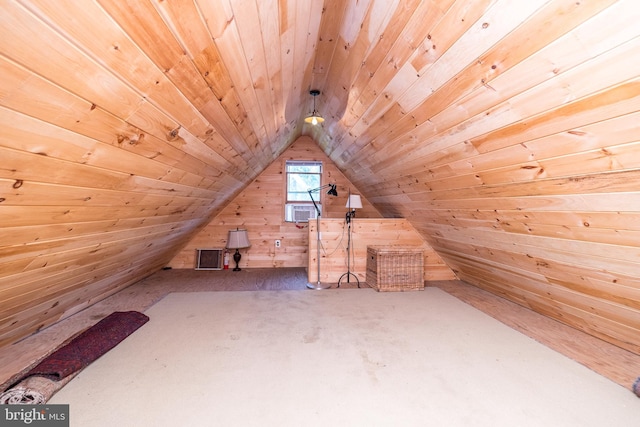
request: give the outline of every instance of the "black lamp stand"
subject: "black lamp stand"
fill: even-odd
[[[343,278],[347,277],[346,278],[347,283],[350,283],[350,277],[352,276],[356,279],[357,283],[357,287],[360,288],[360,283],[358,278],[355,274],[350,271],[350,263],[352,247],[351,246],[351,238],[352,234],[351,229],[351,224],[352,220],[355,216],[356,209],[352,209],[346,213],[346,222],[348,227],[347,256],[347,263],[348,271],[341,276],[338,282],[338,288],[342,282]]]
[[[236,264],[236,267],[232,270],[235,271],[241,271],[241,268],[239,268],[239,263],[241,259],[241,255],[238,248],[236,248],[236,250],[233,256],[233,258]]]

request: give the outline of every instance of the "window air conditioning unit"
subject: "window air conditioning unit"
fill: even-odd
[[[291,222],[308,222],[309,219],[316,219],[317,213],[315,206],[312,204],[286,204],[286,221]],[[321,204],[317,207],[321,209]]]
[[[223,264],[224,250],[219,248],[213,248],[209,249],[196,249],[196,263],[195,270],[219,270],[223,269]]]

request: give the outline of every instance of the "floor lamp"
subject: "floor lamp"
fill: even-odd
[[[348,226],[347,256],[347,273],[344,273],[339,279],[337,287],[339,287],[342,281],[345,276],[348,284],[350,281],[350,275],[356,278],[358,288],[360,287],[360,283],[358,278],[355,274],[351,272],[350,267],[350,263],[352,247],[351,245],[352,237],[351,225],[352,221],[355,216],[356,210],[362,208],[361,199],[359,195],[353,195],[349,194],[348,200],[346,205],[347,209],[346,218],[346,222]]]
[[[309,282],[307,285],[308,288],[317,290],[330,288],[330,285],[322,285],[320,275],[320,248],[321,244],[320,233],[320,223],[321,211],[319,207],[316,203],[312,196],[312,192],[319,191],[325,188],[330,187],[330,188],[327,192],[328,195],[337,196],[336,184],[327,184],[325,185],[314,189],[308,190],[308,192],[310,197],[316,210],[316,218],[317,226],[316,224],[317,244],[317,282],[316,284]]]

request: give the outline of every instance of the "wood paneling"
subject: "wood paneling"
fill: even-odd
[[[468,10],[480,17],[451,44],[438,44],[434,27],[429,40],[438,56],[431,62],[423,55],[410,62],[419,75],[411,86],[383,95],[395,101],[384,103],[375,120],[361,132],[356,125],[335,130],[330,155],[384,216],[405,216],[456,273],[462,279],[637,353],[640,349],[639,249],[636,224],[640,214],[638,199],[638,117],[640,94],[638,90],[638,27],[631,23],[640,13],[631,2],[598,2],[582,3],[555,1],[534,6],[520,18],[514,15],[497,22],[507,2],[494,2],[485,10]],[[472,44],[466,40],[473,34],[482,39]],[[390,82],[386,89],[396,90]]]
[[[362,218],[358,211],[351,223],[351,259],[347,260],[348,232],[348,226],[345,219],[320,219],[321,246],[320,251],[320,281],[324,284],[337,284],[342,276],[349,271],[356,275],[358,281],[366,282],[367,245],[413,247],[422,249],[424,257],[424,272],[423,276],[425,281],[455,280],[457,276],[453,272],[442,260],[435,250],[428,245],[420,235],[406,219],[402,218],[391,219],[387,218],[374,219],[370,218]],[[309,231],[308,276],[309,282],[314,284],[318,282],[317,253],[317,223],[313,220],[309,225]],[[344,276],[343,281],[356,282],[356,278]]]
[[[314,160],[323,162],[322,184],[333,183],[337,185],[338,197],[330,197],[325,194],[314,194],[314,198],[322,203],[322,218],[343,218],[347,210],[345,206],[349,191],[355,194],[360,194],[311,138],[301,137],[270,165],[199,232],[169,264],[172,268],[195,268],[195,250],[199,248],[213,247],[225,248],[229,230],[237,228],[247,229],[251,247],[242,250],[241,268],[290,267],[307,267],[309,252],[308,232],[310,227],[316,222],[297,224],[285,221],[286,181],[285,164],[286,160]],[[364,218],[380,218],[380,213],[362,196],[363,207],[358,214]],[[275,240],[281,240],[281,247],[275,248]],[[232,259],[229,263],[234,266]]]
[[[0,345],[15,341],[169,264],[192,269],[195,246],[223,246],[228,228],[247,227],[253,244],[243,255],[244,267],[305,266],[308,262],[308,230],[281,221],[282,163],[286,156],[320,158],[330,166],[325,179],[337,182],[340,195],[356,188],[367,204],[359,218],[403,218],[435,252],[443,275],[453,270],[463,280],[638,353],[640,344],[640,249],[638,241],[640,210],[640,10],[634,0],[575,1],[571,0],[395,0],[275,0],[231,1],[89,0],[85,1],[5,0],[0,11]],[[318,89],[317,109],[327,120],[319,127],[303,122],[313,105],[309,89]],[[326,201],[327,220],[344,218],[342,202]],[[274,239],[284,242],[276,251]]]

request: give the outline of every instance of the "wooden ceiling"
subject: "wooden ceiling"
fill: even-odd
[[[1,232],[0,253],[0,342],[8,343],[160,269],[197,231],[301,135],[311,136],[343,173],[385,217],[406,217],[461,279],[500,294],[636,352],[640,352],[640,28],[637,1],[515,0],[56,0],[4,0],[0,5],[0,189]],[[326,120],[320,127],[303,123],[313,107],[312,89],[320,90],[316,106]]]

